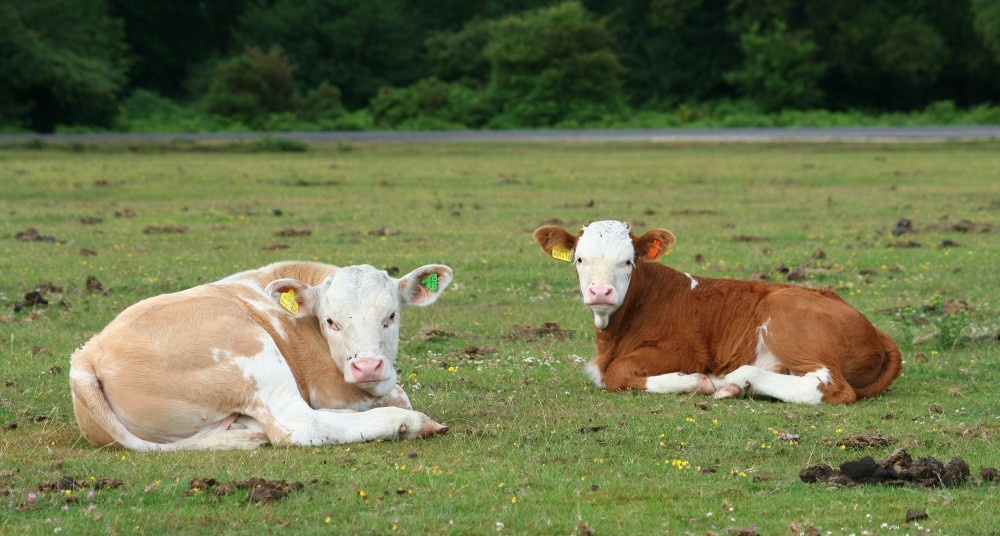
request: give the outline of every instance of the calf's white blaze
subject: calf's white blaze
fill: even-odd
[[[628,225],[619,221],[597,221],[584,227],[575,248],[575,262],[584,302],[591,310],[594,316],[595,326],[599,329],[603,329],[607,326],[609,317],[620,307],[628,290],[635,255],[635,251]],[[591,293],[591,289],[600,289],[596,294]]]

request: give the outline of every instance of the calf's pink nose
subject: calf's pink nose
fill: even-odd
[[[350,361],[350,369],[356,382],[368,382],[381,380],[385,367],[384,360],[376,358],[358,358]]]
[[[608,285],[596,284],[598,285],[593,285],[588,288],[589,300],[590,303],[610,303],[614,292],[614,288]]]

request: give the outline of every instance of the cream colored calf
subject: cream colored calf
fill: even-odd
[[[310,445],[421,437],[446,432],[447,428],[411,408],[407,395],[396,383],[395,361],[398,347],[400,308],[404,303],[425,306],[433,303],[452,280],[452,269],[442,265],[426,265],[397,280],[370,266],[337,267],[318,263],[283,262],[236,274],[211,284],[150,298],[129,307],[72,356],[70,380],[76,418],[84,437],[96,446],[115,446],[140,451],[163,450],[253,448],[261,444]]]

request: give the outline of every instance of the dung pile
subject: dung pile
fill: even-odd
[[[953,487],[958,486],[970,480],[971,474],[969,466],[962,458],[957,456],[945,463],[931,456],[914,459],[905,449],[899,449],[881,462],[877,462],[869,456],[842,463],[837,470],[825,463],[804,468],[800,473],[800,479],[806,483],[827,483],[839,486],[850,486],[864,484],[884,484],[894,486],[935,487]],[[980,472],[983,481],[993,481],[998,479],[998,472],[996,468],[983,467]]]

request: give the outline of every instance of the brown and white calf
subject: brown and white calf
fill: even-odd
[[[848,403],[883,393],[901,372],[901,355],[894,341],[832,291],[768,283],[691,276],[656,262],[676,240],[670,230],[654,229],[637,238],[628,224],[617,221],[600,221],[586,225],[577,237],[558,226],[545,226],[535,230],[534,239],[551,257],[575,263],[584,302],[593,314],[596,327],[597,356],[586,367],[594,383],[609,390],[638,389],[653,392],[702,392],[720,398],[741,395],[761,395],[789,402],[810,403]]]
[[[415,410],[396,380],[395,360],[397,355],[401,304],[431,305],[452,280],[452,269],[442,265],[426,265],[397,280],[370,266],[337,267],[318,263],[284,261],[179,292],[152,297],[129,307],[71,357],[70,382],[75,414],[83,436],[94,445],[123,447],[137,451],[250,448],[266,443],[278,445],[315,445],[430,436],[448,429]]]

